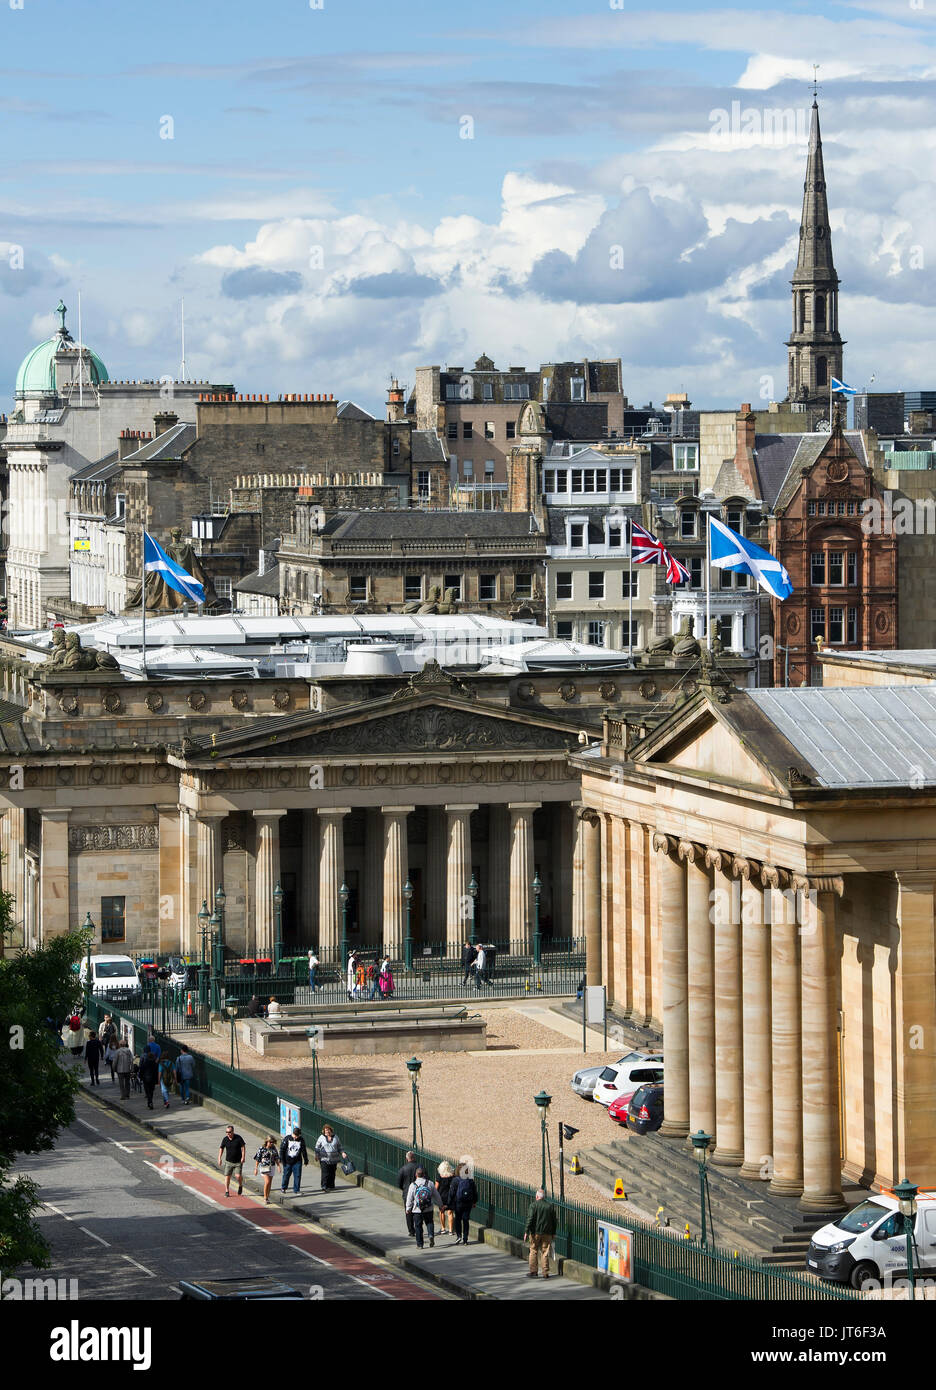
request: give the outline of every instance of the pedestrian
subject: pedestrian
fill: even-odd
[[[283,1138],[279,1155],[283,1170],[281,1192],[286,1194],[290,1177],[292,1175],[294,1195],[299,1196],[303,1163],[308,1163],[308,1155],[304,1139],[297,1124],[290,1134]]]
[[[409,1149],[406,1154],[404,1163],[398,1171],[398,1186],[402,1192],[407,1231],[410,1236],[416,1235],[411,1212],[407,1208],[407,1198],[410,1187],[413,1183],[418,1165],[415,1152]]]
[[[175,1065],[172,1059],[167,1054],[160,1057],[159,1064],[159,1080],[164,1108],[169,1108],[170,1102],[169,1098],[171,1086],[175,1076]]]
[[[175,1072],[181,1098],[184,1105],[190,1104],[190,1086],[195,1070],[195,1060],[186,1044],[182,1044],[176,1063]]]
[[[263,1180],[263,1192],[265,1204],[269,1204],[272,1181],[275,1171],[280,1162],[275,1140],[272,1136],[268,1136],[263,1145],[257,1151],[254,1156],[255,1166],[255,1176],[260,1173]]]
[[[484,945],[482,944],[478,946],[474,964],[476,989],[480,991],[481,983],[485,981],[485,973],[486,953]]]
[[[317,988],[316,981],[316,974],[319,963],[319,959],[313,947],[308,950],[308,970],[309,986],[313,991]]]
[[[281,1009],[279,1004],[275,997],[271,996],[268,1003],[266,1011],[267,1017],[274,1019],[279,1018],[281,1014]]]
[[[477,1188],[471,1174],[471,1166],[468,1160],[462,1159],[459,1164],[450,1189],[450,1197],[454,1213],[455,1245],[465,1244],[469,1243],[470,1225],[470,1213],[478,1198]]]
[[[358,998],[364,999],[367,982],[367,969],[362,959],[358,959],[356,970],[356,987],[355,991]]]
[[[83,1026],[80,1012],[76,1009],[69,1018],[67,1024],[70,1036],[69,1044],[72,1055],[76,1057],[81,1057],[84,1046],[82,1035]]]
[[[85,1044],[84,1055],[88,1066],[91,1085],[100,1085],[98,1070],[103,1049],[95,1031],[91,1030],[88,1040]]]
[[[525,1240],[530,1241],[528,1278],[537,1278],[537,1265],[539,1261],[543,1279],[548,1278],[549,1251],[557,1229],[557,1222],[555,1209],[551,1203],[545,1199],[544,1189],[538,1188],[529,1209],[525,1230]]]
[[[118,1048],[119,1044],[115,1031],[110,1032],[104,1053],[104,1060],[110,1070],[112,1085],[116,1083],[116,1077],[115,1073]]]
[[[147,1044],[143,1051],[139,1065],[138,1074],[146,1096],[147,1108],[153,1109],[153,1096],[159,1075],[158,1062],[152,1050],[151,1045]]]
[[[374,1000],[380,997],[380,969],[378,961],[373,961],[368,964],[366,974],[367,982],[370,991],[367,997],[370,1000]]]
[[[148,1029],[147,1045],[158,1063],[160,1059],[162,1050],[161,1046],[156,1040],[152,1028]]]
[[[106,1013],[103,1021],[98,1032],[98,1036],[102,1046],[105,1051],[111,1038],[116,1036],[117,1030],[112,1017],[109,1013]]]
[[[435,1186],[429,1181],[425,1168],[420,1166],[415,1169],[414,1179],[408,1190],[406,1200],[406,1211],[412,1218],[417,1248],[424,1248],[424,1231],[428,1235],[430,1248],[434,1248],[434,1207],[442,1207],[439,1194]]]
[[[347,1158],[347,1153],[342,1149],[340,1141],[329,1124],[325,1124],[320,1135],[315,1144],[315,1152],[319,1159],[321,1167],[321,1191],[333,1191],[335,1187],[335,1174],[339,1159]]]
[[[466,941],[463,946],[461,956],[461,963],[464,971],[463,982],[463,987],[467,986],[477,954],[476,948],[470,941]]]
[[[436,1186],[440,1200],[440,1234],[454,1234],[454,1216],[451,1201],[451,1186],[455,1174],[452,1166],[446,1159],[438,1166]]]
[[[238,1181],[237,1195],[242,1195],[243,1187],[243,1177],[242,1168],[246,1152],[245,1140],[235,1130],[233,1124],[228,1124],[219,1147],[218,1166],[223,1168],[225,1179],[225,1197],[230,1197],[230,1178],[236,1174]]]
[[[389,957],[384,957],[380,967],[379,982],[381,992],[383,999],[388,999],[392,997],[395,986]]]
[[[123,1101],[129,1098],[130,1090],[130,1077],[133,1066],[133,1054],[127,1039],[122,1039],[117,1050],[114,1066],[116,1071],[120,1087],[120,1097]]]
[[[262,1016],[263,1009],[258,997],[255,993],[251,998],[247,1006],[246,1015],[248,1017],[254,1018]]]

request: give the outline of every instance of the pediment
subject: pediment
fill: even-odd
[[[732,729],[711,717],[705,727],[697,727],[685,732],[681,739],[674,739],[673,744],[657,753],[652,759],[653,766],[665,765],[674,769],[684,769],[698,775],[745,785],[763,791],[777,792],[777,781],[758,760],[748,751]]]

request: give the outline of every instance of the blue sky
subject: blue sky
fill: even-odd
[[[5,189],[0,212],[0,369],[7,398],[20,357],[53,327],[52,308],[64,296],[74,332],[80,288],[86,337],[117,377],[177,373],[179,300],[185,294],[188,375],[233,382],[240,391],[330,391],[380,410],[390,372],[407,381],[422,363],[468,363],[483,350],[505,365],[568,356],[622,356],[627,394],[637,403],[685,388],[696,404],[727,405],[784,393],[784,354],[813,62],[820,63],[820,97],[848,379],[882,388],[932,386],[933,147],[936,142],[936,11],[898,0],[763,7],[677,3],[650,7],[624,0],[477,0],[472,6],[293,0],[129,4],[120,0],[0,0],[0,168]]]

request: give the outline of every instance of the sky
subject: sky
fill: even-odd
[[[55,327],[54,305],[63,297],[74,336],[81,292],[83,339],[101,355],[112,378],[179,376],[181,300],[185,302],[186,374],[252,393],[331,392],[382,415],[390,376],[410,385],[418,365],[470,365],[484,351],[501,367],[584,357],[622,357],[625,392],[635,406],[685,390],[695,406],[728,407],[782,397],[814,63],[818,65],[819,98],[848,382],[881,390],[934,388],[934,148],[936,144],[936,0],[843,0],[769,8],[677,0],[475,0],[471,6],[410,0],[158,0],[0,0],[0,402],[8,409],[20,359]]]

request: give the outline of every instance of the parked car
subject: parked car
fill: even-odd
[[[647,1084],[639,1088],[632,1097],[629,1105],[627,1119],[627,1127],[640,1135],[660,1128],[663,1120],[663,1098],[664,1088],[662,1084]]]
[[[137,969],[132,959],[125,955],[99,955],[90,957],[91,975],[91,993],[93,997],[115,1004],[133,1005],[142,1002],[142,987]],[[88,976],[88,958],[81,961],[79,976],[83,987]]]
[[[608,1107],[609,1118],[618,1123],[626,1126],[630,1103],[639,1086],[631,1083],[623,1091],[616,1100],[612,1101]],[[662,1078],[662,1069],[659,1074]]]
[[[644,1058],[638,1063],[607,1067],[601,1072],[594,1088],[593,1099],[598,1103],[607,1106],[623,1094],[633,1094],[642,1084],[659,1083],[663,1081],[663,1063],[650,1063]]]
[[[870,1280],[880,1280],[887,1277],[902,1278],[906,1273],[906,1237],[903,1218],[896,1198],[888,1192],[881,1192],[860,1203],[834,1222],[824,1226],[812,1237],[807,1254],[807,1270],[832,1281],[849,1284],[859,1290]],[[936,1268],[936,1195],[919,1193],[914,1231],[914,1269],[930,1275]]]
[[[606,1068],[603,1064],[576,1071],[570,1084],[576,1095],[592,1101],[595,1085],[601,1073]],[[620,1067],[642,1063],[663,1062],[663,1052],[646,1053],[631,1051],[610,1065]]]

